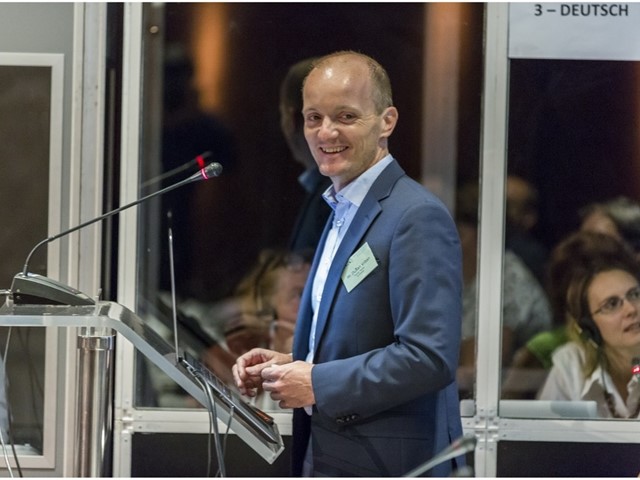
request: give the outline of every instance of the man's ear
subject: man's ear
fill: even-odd
[[[395,107],[391,106],[386,108],[383,113],[382,116],[383,125],[382,136],[388,138],[392,133],[397,123],[398,119],[398,112]]]

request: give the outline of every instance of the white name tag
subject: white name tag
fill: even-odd
[[[377,268],[378,264],[368,243],[366,243],[356,251],[349,259],[341,277],[347,291],[350,292],[376,268]]]

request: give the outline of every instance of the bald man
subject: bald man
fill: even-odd
[[[303,112],[305,137],[320,172],[333,182],[323,195],[333,211],[321,238],[300,305],[292,356],[257,348],[239,358],[234,368],[235,383],[244,394],[253,395],[259,386],[284,408],[294,408],[292,455],[294,476],[401,476],[432,458],[462,434],[455,372],[457,368],[461,325],[461,252],[455,225],[445,206],[431,193],[408,177],[389,152],[388,141],[398,121],[398,112],[393,103],[389,78],[383,67],[371,57],[345,50],[321,58],[315,62],[303,86]],[[464,461],[460,458],[444,462],[426,473],[446,477]]]

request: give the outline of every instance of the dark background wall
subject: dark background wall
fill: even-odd
[[[319,4],[292,3],[278,4],[233,3],[224,5],[222,26],[210,25],[222,31],[208,32],[201,22],[206,4],[165,4],[166,49],[182,44],[198,60],[206,33],[215,34],[224,47],[222,53],[215,53],[215,45],[211,44],[212,54],[221,57],[220,101],[207,114],[214,116],[226,132],[225,140],[210,148],[218,154],[225,152],[223,177],[215,181],[204,183],[178,193],[178,203],[188,206],[183,216],[188,217],[182,238],[190,244],[179,263],[189,266],[178,283],[184,294],[206,301],[214,301],[226,296],[252,264],[263,247],[285,246],[304,193],[296,181],[302,167],[293,162],[280,130],[278,107],[279,84],[290,65],[304,58],[346,49],[356,50],[373,56],[387,68],[394,87],[394,101],[400,112],[399,124],[391,140],[391,151],[410,176],[419,179],[421,172],[422,96],[424,81],[423,65],[426,3]],[[483,5],[468,4],[469,13],[456,35],[463,33],[461,55],[465,59],[455,95],[463,94],[460,109],[462,121],[459,138],[462,165],[469,172],[477,172],[481,78]],[[176,162],[183,162],[207,147],[191,140],[190,147],[171,152]]]

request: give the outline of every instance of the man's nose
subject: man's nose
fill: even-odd
[[[319,130],[319,135],[321,139],[329,139],[337,136],[337,131],[335,122],[328,118],[323,119],[323,120]]]

